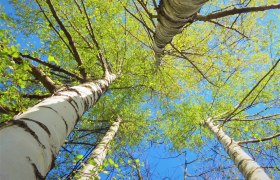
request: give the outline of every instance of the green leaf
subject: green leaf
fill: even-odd
[[[83,159],[84,156],[81,154],[78,155],[74,158],[77,160]]]
[[[110,165],[114,165],[114,163],[113,159],[109,158],[108,157],[108,161]]]
[[[48,58],[48,60],[50,63],[53,62],[56,64],[60,64],[58,62],[53,56],[49,55]]]

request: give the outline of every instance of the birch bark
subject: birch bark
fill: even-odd
[[[265,173],[264,169],[260,167],[258,163],[253,160],[238,144],[227,135],[226,135],[222,129],[212,123],[211,118],[208,118],[205,122],[205,124],[209,129],[211,132],[215,134],[219,141],[224,147],[226,151],[235,164],[246,179],[251,180],[270,180],[269,176]]]
[[[0,127],[0,180],[6,180],[24,179],[29,180],[36,179],[44,179],[47,173],[52,167],[56,156],[60,148],[64,143],[67,136],[73,129],[75,125],[84,112],[94,105],[104,92],[105,92],[109,85],[116,77],[115,75],[109,75],[102,79],[92,82],[86,83],[68,88],[65,90],[57,92],[51,97],[44,100],[38,104],[30,108],[24,113],[14,117],[14,119],[4,123]]]
[[[99,169],[102,165],[106,157],[107,151],[108,151],[109,143],[111,142],[115,135],[118,130],[119,126],[121,122],[121,118],[118,117],[116,122],[114,122],[101,141],[97,146],[92,152],[90,157],[89,160],[92,160],[95,164],[93,165],[88,163],[84,165],[84,166],[80,172],[80,180],[87,180],[91,179],[98,178]]]
[[[165,46],[172,41],[173,37],[177,34],[181,33],[185,24],[189,21],[190,21],[193,15],[199,11],[199,9],[209,0],[161,0],[158,13],[158,25],[157,25],[154,37],[154,44],[153,46],[157,61],[156,60],[156,65],[160,65],[161,61],[160,57],[163,52]]]

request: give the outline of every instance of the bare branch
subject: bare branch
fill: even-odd
[[[14,109],[11,109],[11,108],[0,105],[0,114],[7,114],[14,113],[18,113],[20,112]]]
[[[148,27],[146,23],[141,20],[137,17],[124,6],[124,9],[133,17],[139,22],[149,31],[153,34],[156,33],[149,27]]]
[[[277,134],[270,136],[260,139],[254,139],[243,141],[237,141],[237,144],[241,145],[239,144],[241,144],[256,143],[270,140],[278,137],[279,135],[280,137],[280,133],[277,133]]]
[[[232,118],[230,122],[233,121],[247,122],[262,121],[278,120],[280,119],[280,115],[280,114],[273,114],[275,115],[263,116],[259,118],[256,118],[252,119],[254,118],[246,119],[236,118]],[[223,122],[225,120],[223,119],[214,119],[214,121],[219,121]],[[277,117],[278,115],[279,117]]]
[[[47,98],[51,96],[51,94],[47,94],[43,95],[39,94],[40,95],[34,94],[23,94],[22,96],[23,98],[36,99],[42,99]]]
[[[152,23],[155,28],[155,21],[154,23],[153,18],[156,16],[154,15],[150,12],[149,11],[146,4],[144,4],[142,0],[137,0],[137,1],[145,11],[149,17],[151,22],[152,22]]]
[[[224,28],[232,30],[239,34],[247,39],[248,39],[250,38],[243,33],[239,31],[231,26],[231,27],[224,26],[224,25],[218,22],[210,20],[207,20],[207,21],[217,25]]]
[[[191,60],[182,53],[181,52],[181,51],[176,48],[171,42],[170,44],[173,48],[174,49],[180,54],[185,58],[183,59],[186,59],[199,73],[199,75],[200,73],[202,77],[208,82],[212,85],[216,87],[218,87],[218,86],[209,80],[208,77],[206,77],[204,73],[194,64]]]
[[[48,89],[49,92],[54,93],[56,90],[58,86],[52,81],[50,77],[45,74],[40,68],[36,67],[33,65],[29,63],[28,64],[31,69],[29,72],[34,76],[34,78],[40,81],[46,89]],[[23,63],[23,59],[21,57],[17,58],[12,58],[11,56],[11,60],[18,64],[22,64]]]
[[[264,11],[274,9],[280,9],[280,4],[276,4],[278,5],[261,6],[257,7],[250,7],[242,8],[238,9],[236,8],[229,10],[219,12],[210,14],[205,16],[199,15],[198,14],[195,18],[195,20],[204,21],[208,21],[212,19],[216,19],[220,18],[237,14],[252,12]]]
[[[245,101],[252,93],[260,84],[277,66],[280,60],[280,59],[278,59],[271,69],[258,81],[255,85],[245,96],[235,108],[225,119],[225,122],[224,120],[223,124],[227,122],[230,118],[242,105]]]
[[[65,74],[71,76],[69,77],[73,77],[81,82],[85,82],[83,78],[80,77],[74,73],[70,72],[59,66],[46,62],[37,58],[33,57],[30,55],[25,55],[21,53],[20,52],[20,56],[25,57],[23,58],[27,58],[39,63],[48,67],[56,71],[61,72]]]

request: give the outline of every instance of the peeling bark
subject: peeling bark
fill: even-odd
[[[203,4],[207,2],[209,0],[161,0],[158,12],[158,25],[157,25],[154,37],[154,44],[153,46],[156,57],[156,64],[157,66],[161,65],[161,61],[160,57],[163,52],[165,46],[172,41],[173,37],[177,34],[181,33],[182,29],[183,31],[183,26],[189,21],[191,21],[193,15],[196,14],[203,5]]]
[[[44,179],[48,171],[52,168],[54,160],[60,148],[64,143],[67,136],[73,129],[77,121],[83,114],[86,111],[95,104],[100,97],[107,89],[109,85],[116,77],[115,75],[111,75],[99,80],[72,87],[56,93],[51,97],[44,100],[38,104],[30,108],[24,113],[14,117],[14,119],[0,125],[0,179],[10,180],[21,179],[26,179],[30,180],[35,179]]]
[[[115,135],[118,130],[120,124],[122,120],[122,119],[118,117],[116,122],[114,122],[101,141],[94,150],[91,154],[91,157],[88,159],[96,163],[93,165],[88,163],[84,165],[84,166],[80,172],[80,180],[86,180],[93,179],[98,176],[100,165],[101,167],[106,157],[107,151],[108,151],[109,143],[111,142]]]
[[[253,180],[270,180],[269,176],[265,173],[264,169],[260,167],[258,163],[253,160],[239,145],[227,135],[226,135],[222,129],[217,126],[213,124],[211,118],[210,118],[205,121],[205,126],[207,126],[211,132],[215,134],[219,141],[224,147],[226,151],[235,164],[246,179]]]

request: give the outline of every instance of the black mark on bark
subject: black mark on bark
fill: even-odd
[[[18,120],[30,121],[35,123],[41,127],[41,128],[45,130],[49,137],[50,137],[51,134],[47,126],[42,123],[32,119],[28,118],[21,118]]]

